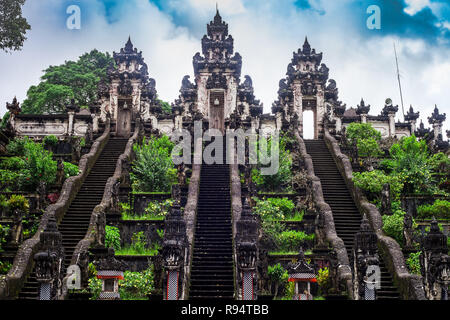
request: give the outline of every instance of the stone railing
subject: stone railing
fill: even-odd
[[[297,131],[295,135],[300,147],[300,155],[306,165],[307,177],[312,183],[312,194],[315,206],[323,216],[324,222],[324,228],[326,239],[331,245],[334,250],[335,250],[338,264],[337,276],[340,285],[344,287],[347,291],[349,296],[353,298],[352,274],[349,262],[348,254],[342,239],[337,236],[331,207],[325,202],[320,179],[314,174],[314,168],[311,156],[307,152],[306,147],[303,140]]]
[[[239,297],[239,290],[240,284],[238,280],[239,279],[238,270],[238,257],[236,245],[235,241],[237,232],[237,221],[239,221],[241,217],[242,209],[241,183],[240,179],[239,166],[236,164],[230,164],[231,174],[231,190],[232,212],[232,223],[233,255],[234,269],[234,273],[235,285],[234,283],[235,291],[235,298]]]
[[[383,224],[381,215],[376,206],[368,202],[368,201],[359,188],[355,186],[353,182],[352,167],[348,157],[341,152],[339,145],[335,138],[331,136],[327,129],[325,133],[324,139],[348,187],[355,202],[361,213],[366,215],[370,223],[378,238],[378,246],[386,264],[387,268],[393,276],[395,284],[398,286],[402,299],[425,300],[425,293],[423,287],[422,277],[410,274],[405,264],[405,259],[401,247],[395,240],[390,237],[386,236],[382,230]]]
[[[188,242],[187,254],[185,255],[184,274],[183,284],[184,288],[181,299],[184,300],[189,298],[189,290],[190,278],[191,264],[193,256],[194,235],[195,231],[197,207],[199,193],[201,169],[202,165],[195,161],[192,165],[192,174],[189,183],[189,187],[187,203],[184,209],[184,220],[186,224],[186,231]],[[202,144],[201,140],[194,145],[198,148],[194,154],[201,155],[202,153]]]
[[[5,280],[0,283],[0,299],[13,299],[17,297],[28,276],[32,271],[34,263],[33,258],[38,251],[40,246],[40,234],[46,229],[50,216],[54,216],[58,223],[63,219],[65,213],[76,196],[82,185],[98,158],[109,139],[110,133],[110,121],[108,117],[106,123],[105,132],[93,144],[89,153],[85,155],[80,159],[79,166],[80,174],[76,176],[66,179],[63,185],[59,199],[55,204],[48,206],[41,219],[39,227],[35,235],[26,241],[20,246],[13,263],[12,267],[8,273]]]
[[[106,212],[115,210],[114,206],[116,202],[114,198],[119,196],[114,189],[116,185],[120,182],[124,172],[123,168],[129,163],[131,163],[133,154],[133,146],[143,134],[142,126],[139,120],[136,123],[135,131],[132,137],[129,139],[124,152],[117,161],[115,172],[107,181],[105,187],[103,197],[101,203],[95,207],[92,213],[88,229],[85,236],[77,245],[74,251],[71,261],[71,265],[78,265],[81,270],[81,277],[82,283],[86,283],[87,281],[89,254],[89,249],[94,245],[104,246],[104,240],[106,221]],[[67,293],[64,289],[62,299],[64,299]],[[67,274],[65,280],[66,282]]]

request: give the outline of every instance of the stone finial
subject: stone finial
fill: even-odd
[[[21,111],[20,104],[18,102],[16,97],[15,96],[12,102],[13,103],[6,103],[6,107],[11,114],[18,115]]]
[[[66,108],[68,112],[77,112],[79,110],[79,106],[76,104],[75,99],[71,99],[71,102],[70,103]]]
[[[366,105],[364,99],[362,98],[360,103],[361,104],[357,105],[356,113],[359,115],[367,115],[369,113],[371,105]]]
[[[424,127],[424,125],[422,121],[421,122],[418,129],[415,132],[416,137],[421,138],[425,137],[425,135],[430,133],[430,129]]]
[[[398,110],[398,105],[396,106],[393,105],[392,99],[388,98],[389,99],[386,99],[385,105],[382,111],[382,115],[390,115],[395,114]]]
[[[431,116],[431,117],[428,118],[429,123],[432,124],[442,124],[446,119],[446,115],[445,113],[441,114],[439,112],[439,108],[438,110],[437,105],[435,105],[435,107],[434,111]]]
[[[414,121],[418,119],[419,118],[420,112],[414,112],[412,105],[411,105],[408,112],[405,116],[405,121]]]

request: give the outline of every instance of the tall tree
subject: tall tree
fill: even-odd
[[[85,53],[76,62],[72,61],[66,61],[63,65],[57,66],[51,66],[45,70],[40,83],[36,86],[31,86],[27,93],[27,98],[22,105],[22,113],[29,114],[42,114],[46,113],[50,114],[61,113],[65,111],[65,106],[69,104],[70,100],[74,99],[79,106],[88,106],[97,99],[97,86],[101,80],[107,81],[107,68],[115,62],[108,52],[105,54],[95,49],[89,53]]]
[[[5,51],[14,50],[20,50],[22,47],[24,42],[27,38],[25,36],[26,32],[31,29],[31,28],[26,19],[22,15],[22,7],[26,0],[0,0],[0,49]]]

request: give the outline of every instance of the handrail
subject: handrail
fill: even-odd
[[[239,296],[239,287],[237,269],[238,261],[237,254],[237,250],[235,241],[237,232],[237,221],[239,221],[241,217],[242,211],[242,204],[241,183],[239,171],[239,167],[237,163],[237,159],[235,157],[235,163],[230,164],[231,178],[230,176],[231,184],[231,190],[232,212],[232,221],[233,247],[234,277],[235,285],[234,283],[235,290],[235,294],[236,300]]]
[[[104,133],[93,143],[89,153],[83,156],[79,162],[79,167],[80,173],[76,176],[66,179],[62,187],[60,197],[56,203],[48,206],[42,217],[37,231],[33,237],[25,241],[20,247],[14,259],[13,264],[4,281],[0,285],[0,299],[13,299],[17,297],[28,276],[32,271],[33,267],[33,258],[39,249],[40,245],[40,234],[46,229],[48,222],[50,216],[54,216],[58,223],[61,221],[74,198],[75,198],[83,183],[102,151],[109,139],[110,131],[110,118],[107,119]]]
[[[307,152],[307,150],[303,140],[300,136],[298,132],[294,132],[300,148],[300,155],[306,165],[307,177],[312,183],[312,188],[313,198],[316,208],[323,214],[324,220],[324,228],[327,240],[335,250],[339,267],[338,265],[337,275],[339,283],[344,285],[350,297],[353,298],[353,293],[352,274],[349,262],[348,255],[345,245],[342,239],[338,237],[336,232],[333,215],[331,208],[325,201],[324,198],[320,179],[314,174],[314,168],[311,156]]]
[[[88,229],[85,236],[77,245],[72,256],[71,265],[79,265],[82,272],[82,277],[87,274],[87,265],[85,265],[89,249],[96,239],[96,233],[97,227],[100,223],[100,228],[105,228],[106,223],[106,213],[111,207],[113,195],[113,189],[115,184],[120,181],[122,174],[124,164],[130,160],[132,156],[133,146],[143,132],[140,121],[138,119],[135,126],[135,131],[132,137],[129,139],[124,152],[117,161],[116,168],[113,176],[108,179],[105,186],[103,197],[101,203],[94,208],[91,217]],[[67,293],[63,291],[62,298],[64,299]]]
[[[383,256],[387,257],[386,266],[394,277],[394,281],[398,286],[403,299],[426,300],[421,276],[410,274],[406,266],[404,256],[400,246],[394,239],[385,235],[382,229],[383,225],[382,217],[377,207],[369,202],[359,188],[353,182],[353,173],[351,164],[347,156],[343,154],[336,139],[330,135],[326,128],[325,131],[324,139],[337,165],[339,170],[343,176],[347,186],[350,191],[353,198],[361,213],[366,214],[369,221],[378,238],[378,245]]]

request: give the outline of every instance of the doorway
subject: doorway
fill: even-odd
[[[307,140],[311,140],[315,139],[315,125],[314,112],[311,110],[307,110],[303,112],[303,139]]]

